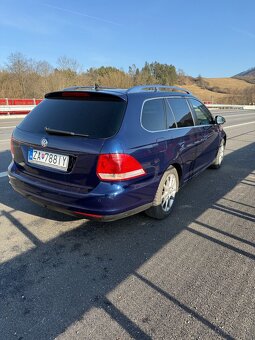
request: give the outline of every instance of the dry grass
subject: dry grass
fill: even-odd
[[[207,83],[210,88],[216,88],[225,91],[229,93],[221,93],[216,91],[212,91],[207,89],[203,89],[190,81],[186,82],[186,84],[182,86],[192,92],[192,93],[203,101],[211,101],[215,103],[220,103],[222,99],[230,96],[244,90],[245,88],[249,88],[254,85],[250,84],[246,81],[237,79],[229,78],[202,78]]]
[[[253,85],[243,80],[231,78],[204,78],[207,83],[208,81],[209,86],[214,87],[214,86],[217,87],[224,89],[225,88],[229,89],[230,91],[237,90],[242,90],[248,87],[254,86]]]
[[[228,96],[227,94],[224,94],[200,88],[200,87],[194,84],[190,85],[186,85],[182,87],[184,87],[188,90],[192,92],[192,94],[199,98],[200,100],[205,101],[219,102],[221,98]]]

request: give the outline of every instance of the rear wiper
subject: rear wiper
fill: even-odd
[[[76,136],[89,137],[89,135],[77,133],[70,131],[66,131],[62,130],[54,129],[47,127],[45,127],[45,131],[49,134],[61,135],[66,136]]]

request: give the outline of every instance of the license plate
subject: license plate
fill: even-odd
[[[30,149],[28,153],[28,162],[38,164],[47,167],[49,167],[64,171],[67,171],[69,160],[69,156],[57,154],[45,151],[33,149]]]

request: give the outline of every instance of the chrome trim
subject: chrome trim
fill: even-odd
[[[43,137],[40,142],[40,143],[42,147],[46,147],[48,145],[48,141],[46,137]]]
[[[142,128],[143,129],[148,132],[152,133],[163,132],[171,130],[184,129],[190,129],[196,127],[200,127],[203,125],[195,125],[194,118],[191,109],[191,113],[194,125],[192,126],[182,127],[170,128],[162,130],[151,131],[145,128],[142,123],[142,114],[145,101],[146,102],[152,100],[163,99],[167,99],[176,98],[185,99],[187,103],[187,98],[183,97],[180,97],[176,95],[175,96],[167,97],[161,97],[149,98],[143,101],[143,102],[140,114],[140,124]],[[171,112],[174,113],[173,112],[169,104],[170,103],[167,103],[170,108]],[[175,116],[173,113],[173,116],[174,116],[176,125],[177,125]],[[190,107],[188,103],[189,109]]]
[[[153,133],[161,132],[170,130],[168,129],[161,130],[151,131],[145,128],[142,123],[142,115],[143,109],[145,102],[154,100],[163,99],[163,100],[167,97],[158,97],[154,98],[149,98],[143,101],[142,108],[141,106],[140,119],[140,124],[143,129],[148,132]],[[176,129],[177,128],[172,128],[171,130],[172,130]]]

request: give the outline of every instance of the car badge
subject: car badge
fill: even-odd
[[[41,143],[42,147],[46,147],[48,145],[48,141],[44,136],[41,140]]]

